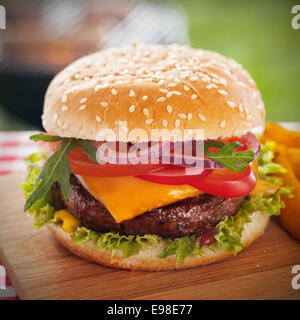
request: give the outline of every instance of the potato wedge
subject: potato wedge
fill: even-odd
[[[300,149],[294,148],[288,148],[287,150],[287,154],[288,160],[291,166],[292,167],[295,174],[299,181],[300,181]]]
[[[296,176],[294,171],[289,161],[288,152],[288,148],[281,145],[277,145],[275,153],[275,161],[283,166],[287,169],[287,173],[276,174],[278,177],[282,178],[285,186],[289,186],[294,187],[292,191],[294,196],[293,198],[289,198],[283,195],[282,196],[284,202],[286,206],[281,212],[279,218],[283,228],[287,230],[292,236],[300,240],[300,183]]]
[[[275,123],[270,122],[266,124],[263,136],[261,138],[261,142],[264,143],[269,140],[275,141],[276,142],[287,147],[294,148],[300,148],[300,132],[291,131],[287,130],[279,125]]]

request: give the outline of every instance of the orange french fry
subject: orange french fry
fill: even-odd
[[[300,183],[296,176],[294,171],[289,161],[288,154],[288,150],[285,146],[277,145],[275,153],[275,162],[280,164],[287,169],[287,173],[277,174],[278,177],[282,178],[285,186],[293,187],[292,192],[294,196],[293,198],[289,198],[283,194],[282,196],[285,203],[286,207],[282,209],[281,213],[279,217],[281,223],[284,229],[285,229],[294,237],[300,240],[300,187]]]
[[[265,129],[263,134],[261,138],[262,143],[264,143],[269,140],[271,140],[291,148],[300,148],[300,132],[290,131],[275,123],[269,122],[270,123],[266,123]]]
[[[287,150],[287,154],[288,160],[295,174],[299,181],[300,181],[300,149],[294,148],[288,148]]]

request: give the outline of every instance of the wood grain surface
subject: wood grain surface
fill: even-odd
[[[276,218],[272,218],[269,226],[264,235],[251,246],[236,256],[215,264],[188,270],[156,273],[124,271],[105,267],[84,261],[70,253],[57,242],[46,228],[35,230],[32,220],[23,213],[24,198],[19,185],[24,177],[11,175],[0,179],[0,198],[1,202],[0,217],[0,260],[5,267],[9,276],[21,299],[300,299],[300,290],[293,289],[291,283],[293,276],[291,270],[294,265],[300,265],[300,242],[293,239],[284,231],[279,226]]]

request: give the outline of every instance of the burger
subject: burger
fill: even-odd
[[[27,200],[24,209],[33,217],[36,228],[46,225],[61,244],[76,255],[86,260],[108,266],[133,270],[157,271],[195,267],[215,262],[237,254],[263,234],[268,224],[270,215],[279,213],[282,205],[279,186],[269,176],[266,168],[272,161],[272,148],[262,149],[252,130],[264,124],[265,111],[261,96],[251,76],[235,61],[213,52],[175,45],[145,45],[133,44],[127,47],[107,49],[79,59],[60,72],[52,81],[46,93],[42,120],[45,133],[34,134],[31,139],[40,142],[48,150],[28,156],[28,177],[22,185]]]

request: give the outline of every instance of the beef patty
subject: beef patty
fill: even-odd
[[[120,223],[116,223],[113,217],[103,204],[91,195],[73,174],[70,176],[71,187],[68,200],[64,200],[60,189],[59,184],[55,183],[52,188],[54,202],[56,209],[66,208],[71,214],[80,220],[83,225],[95,231],[104,232],[112,231],[127,235],[134,235],[155,234],[164,237],[176,238],[197,233],[202,233],[210,229],[227,216],[229,217],[235,214],[243,201],[243,198],[232,198],[228,199],[204,194],[198,196],[185,199],[169,205],[148,211],[141,215],[129,220],[124,221]]]

